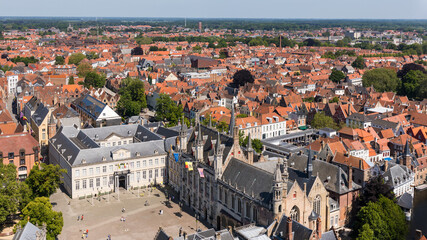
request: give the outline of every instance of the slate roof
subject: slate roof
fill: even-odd
[[[125,149],[131,152],[131,156],[135,156],[137,152],[142,157],[155,155],[155,150],[159,154],[166,154],[164,142],[159,136],[140,125],[118,125],[109,127],[85,129],[79,130],[73,127],[64,127],[60,129],[54,137],[50,140],[51,146],[59,150],[62,155],[66,158],[70,165],[77,166],[83,164],[82,161],[85,160],[87,164],[92,164],[102,162],[103,156],[107,162],[116,161],[112,159],[112,153],[120,149]],[[124,145],[100,147],[95,141],[95,138],[102,140],[111,135],[114,134],[121,136],[133,136],[137,141],[133,143]]]
[[[43,121],[46,117],[49,112],[49,109],[45,107],[41,102],[39,106],[37,109],[31,117],[38,127],[39,126],[40,126]]]
[[[413,178],[413,172],[405,166],[397,164],[393,165],[395,166],[390,166],[387,170],[383,175],[386,184],[392,187],[395,187],[400,185],[408,181],[412,176]],[[392,164],[394,163],[389,163]]]
[[[315,159],[312,161],[313,169],[312,175],[314,176],[318,175],[320,179],[324,184],[326,189],[339,194],[343,194],[348,192],[351,190],[361,189],[361,186],[353,182],[352,183],[352,189],[348,189],[348,176],[346,172],[340,167],[331,163],[321,160]],[[299,171],[305,173],[307,165],[308,156],[304,154],[293,154],[288,161],[288,165],[289,167]],[[288,172],[291,174],[291,171]]]
[[[400,196],[397,200],[397,204],[401,207],[405,209],[412,209],[413,205],[413,198],[409,193],[405,192],[404,194]]]
[[[216,129],[210,128],[206,126],[200,125],[200,129],[202,133],[202,136],[207,136],[207,138],[204,142],[203,147],[203,158],[205,162],[209,162],[209,156],[214,156],[214,147],[218,138],[218,132]],[[221,144],[225,147],[223,151],[223,164],[227,157],[230,152],[233,145],[233,138],[227,135],[220,133],[220,140]],[[188,141],[187,150],[191,156],[192,148],[197,146],[197,139],[198,135],[199,127],[195,127]]]
[[[87,114],[91,115],[94,119],[98,119],[99,115],[101,114],[103,110],[106,106],[106,104],[105,104],[88,94],[87,94],[76,99],[72,104],[86,112]]]
[[[272,191],[273,187],[274,175],[271,173],[239,160],[234,158],[232,158],[223,173],[222,180],[231,186],[236,187],[236,185],[238,190],[244,191],[250,195],[253,193],[254,198],[266,204],[270,204],[273,195]]]
[[[306,240],[311,238],[313,231],[314,230],[312,230],[293,220],[292,219],[292,224],[293,240]],[[278,237],[280,238],[278,239],[285,239],[289,231],[287,223],[287,216],[283,215],[276,229],[274,235]]]
[[[36,240],[36,233],[40,231],[42,231],[41,230],[30,222],[28,222],[23,229],[17,231],[13,238],[13,240]]]

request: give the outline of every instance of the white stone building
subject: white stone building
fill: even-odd
[[[49,140],[49,158],[51,163],[60,165],[62,169],[66,169],[68,172],[63,174],[64,187],[72,199],[81,198],[97,194],[117,191],[121,188],[126,189],[147,186],[151,184],[162,184],[165,178],[166,158],[167,154],[164,148],[164,140],[141,125],[121,125],[108,127],[85,129],[80,130],[73,127],[62,127],[55,136]]]

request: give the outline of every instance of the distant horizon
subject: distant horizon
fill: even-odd
[[[215,20],[335,20],[342,21],[340,20],[351,21],[427,21],[427,18],[278,18],[256,17],[136,17],[122,16],[124,17],[116,16],[4,16],[0,15],[0,19],[9,18],[19,19],[22,18],[30,19],[33,18],[47,19],[52,18],[73,19],[77,18],[90,19],[94,19],[98,18],[98,20],[107,19],[149,19],[147,20],[154,19],[171,19],[176,20],[181,19],[200,20],[198,19]]]
[[[327,20],[336,19],[370,19],[374,20],[379,19],[399,20],[403,19],[410,20],[423,20],[427,18],[427,0],[408,0],[404,2],[400,0],[360,0],[356,2],[337,0],[302,0],[298,1],[284,0],[265,0],[261,2],[253,0],[218,0],[209,2],[204,0],[183,0],[179,1],[167,0],[148,1],[144,0],[123,0],[119,2],[110,0],[85,0],[61,1],[41,0],[37,1],[29,0],[21,0],[18,8],[15,2],[4,0],[2,4],[0,15],[6,17],[14,16],[19,17],[33,16],[38,17],[92,17],[119,18],[123,17],[136,18],[195,18],[240,19],[244,18],[249,19],[323,19]]]

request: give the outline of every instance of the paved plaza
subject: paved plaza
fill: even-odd
[[[106,239],[109,233],[113,240],[120,239],[145,239],[149,240],[153,239],[159,228],[162,227],[168,235],[177,236],[180,228],[190,234],[194,233],[196,226],[203,230],[208,228],[200,222],[196,223],[196,219],[190,211],[180,211],[179,205],[175,202],[168,202],[164,193],[157,189],[153,189],[152,192],[140,190],[140,198],[137,190],[131,191],[121,190],[119,195],[115,193],[108,196],[102,196],[101,199],[93,199],[72,200],[65,194],[59,191],[50,197],[54,210],[63,212],[64,226],[61,234],[57,239],[64,240],[82,239],[82,231],[89,230],[88,239]],[[83,215],[83,221],[77,221],[78,216]],[[123,217],[126,219],[125,222],[119,220]],[[163,210],[163,215],[159,214],[160,210]],[[126,211],[122,214],[122,208]],[[149,205],[145,206],[147,200]]]

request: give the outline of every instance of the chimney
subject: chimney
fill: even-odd
[[[320,217],[318,217],[317,220],[316,225],[316,229],[317,239],[319,239],[320,240],[322,236],[321,221]]]
[[[289,240],[293,240],[292,222],[292,220],[289,216],[287,219],[287,238],[285,239]]]
[[[352,187],[352,183],[353,179],[352,181],[353,173],[352,174],[353,170],[351,164],[349,167],[348,180],[348,188],[351,189]]]

